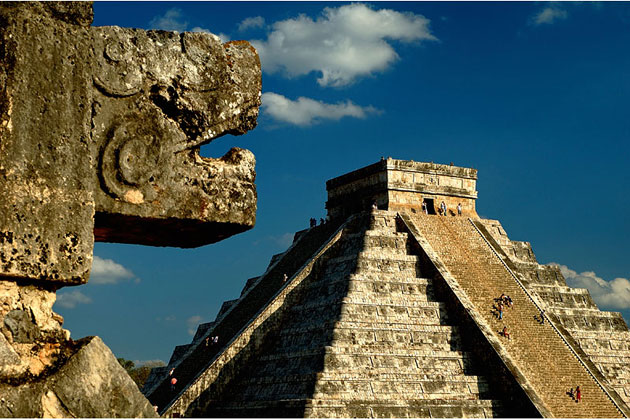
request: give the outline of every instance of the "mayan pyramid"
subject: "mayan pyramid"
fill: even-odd
[[[481,219],[475,211],[477,170],[454,166],[389,159],[384,160],[328,181],[328,223],[295,233],[293,244],[283,253],[273,257],[264,275],[248,280],[239,298],[225,303],[214,322],[200,325],[192,343],[177,347],[167,367],[154,369],[143,391],[164,417],[594,417],[604,418],[627,417],[630,413],[630,333],[620,313],[600,312],[586,289],[569,288],[558,268],[538,264],[529,243],[510,240],[498,221]],[[503,320],[498,320],[497,299],[504,292],[515,304],[504,309]],[[581,401],[577,403],[568,390],[581,388]],[[438,215],[442,201],[447,207],[447,215]],[[205,338],[219,336],[217,345]],[[175,387],[169,383],[172,377],[178,378]],[[501,334],[506,326],[510,338]]]

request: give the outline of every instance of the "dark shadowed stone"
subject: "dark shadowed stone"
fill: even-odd
[[[22,310],[13,310],[8,312],[4,319],[4,323],[11,333],[14,342],[23,343],[32,343],[40,337],[40,331],[38,326],[33,321],[29,313]]]
[[[4,335],[0,332],[0,365],[4,366],[9,365],[20,364],[20,359],[17,353],[13,349],[7,341]]]

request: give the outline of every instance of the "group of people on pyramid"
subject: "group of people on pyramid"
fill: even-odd
[[[500,297],[494,300],[497,302],[496,308],[498,313],[498,319],[503,321],[503,314],[505,308],[512,308],[514,303],[512,299],[509,295],[502,293]],[[501,335],[508,339],[512,339],[511,338],[506,325],[504,325],[502,332],[501,330]]]
[[[438,207],[438,211],[439,215],[443,216],[447,216],[448,215],[448,211],[446,203],[443,200]],[[426,201],[423,201],[422,205],[422,209],[424,213],[428,215],[429,213],[429,209]],[[457,213],[458,216],[462,216],[462,206],[460,202],[456,207]]]

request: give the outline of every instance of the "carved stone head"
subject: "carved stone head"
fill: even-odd
[[[0,7],[0,198],[0,277],[34,281],[53,281],[60,285],[86,282],[91,267],[93,240],[166,246],[193,247],[215,242],[254,226],[256,213],[255,162],[252,152],[234,147],[222,158],[201,158],[198,147],[226,134],[242,134],[255,127],[261,95],[260,63],[256,51],[246,42],[239,41],[223,44],[212,34],[136,30],[113,27],[90,27],[93,12],[89,3],[1,3]]]

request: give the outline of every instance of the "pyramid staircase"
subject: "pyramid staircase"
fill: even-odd
[[[481,363],[475,353],[489,351],[467,341],[457,319],[450,316],[453,312],[440,300],[436,280],[423,276],[420,258],[412,247],[407,233],[397,231],[396,212],[374,211],[352,218],[338,229],[290,279],[262,309],[214,356],[207,360],[197,360],[197,375],[170,397],[155,391],[149,397],[154,404],[159,404],[162,416],[245,417],[493,417],[536,415],[529,401],[515,401],[513,392],[508,392],[499,384],[510,380],[500,377],[501,368]],[[520,411],[509,413],[515,407],[521,407]],[[225,321],[217,318],[216,327]],[[193,352],[187,358],[195,359]]]
[[[627,406],[619,395],[628,384],[623,355],[628,356],[628,330],[616,331],[616,315],[598,311],[586,291],[568,288],[556,268],[537,265],[528,243],[512,242],[496,234],[494,221],[377,211],[354,215],[341,225],[327,224],[296,233],[293,245],[284,253],[274,256],[265,275],[248,280],[240,298],[224,304],[215,322],[201,325],[191,344],[176,347],[168,367],[158,369],[143,391],[164,416],[239,417],[608,417],[628,416]],[[575,324],[575,314],[557,303],[559,298],[575,309],[588,312],[597,319],[610,319],[611,330],[589,330]],[[513,297],[515,307],[506,309],[500,322],[492,308],[501,292]],[[566,392],[578,385],[582,388],[582,403],[575,403]],[[174,367],[179,382],[175,391],[169,387],[167,371]],[[204,337],[220,335],[219,346],[205,347]],[[540,309],[546,310],[546,323],[539,324]],[[511,336],[508,341],[499,331],[506,325]],[[609,350],[600,353],[604,339]],[[289,282],[282,282],[283,273],[289,274]]]
[[[548,320],[543,325],[539,321],[541,307],[533,300],[522,285],[517,282],[471,220],[463,218],[456,218],[415,215],[405,218],[424,249],[437,266],[441,267],[442,274],[450,279],[469,301],[472,310],[476,310],[479,324],[501,355],[543,415],[555,417],[619,417],[623,415],[621,405],[614,401],[616,394],[607,388],[588,367],[566,340]],[[494,300],[503,293],[510,295],[515,302],[513,307],[505,309],[503,320],[497,319]],[[566,392],[578,385],[582,390],[582,403],[575,403]],[[509,340],[499,334],[505,325],[511,335]]]
[[[504,260],[516,274],[532,295],[536,296],[549,315],[553,314],[563,329],[584,353],[586,358],[604,376],[603,381],[613,388],[626,405],[630,404],[630,332],[620,312],[608,312],[600,311],[586,289],[568,287],[565,280],[558,267],[538,264],[529,243],[510,240],[499,222],[495,220],[479,220],[480,227],[484,234],[495,246]]]

